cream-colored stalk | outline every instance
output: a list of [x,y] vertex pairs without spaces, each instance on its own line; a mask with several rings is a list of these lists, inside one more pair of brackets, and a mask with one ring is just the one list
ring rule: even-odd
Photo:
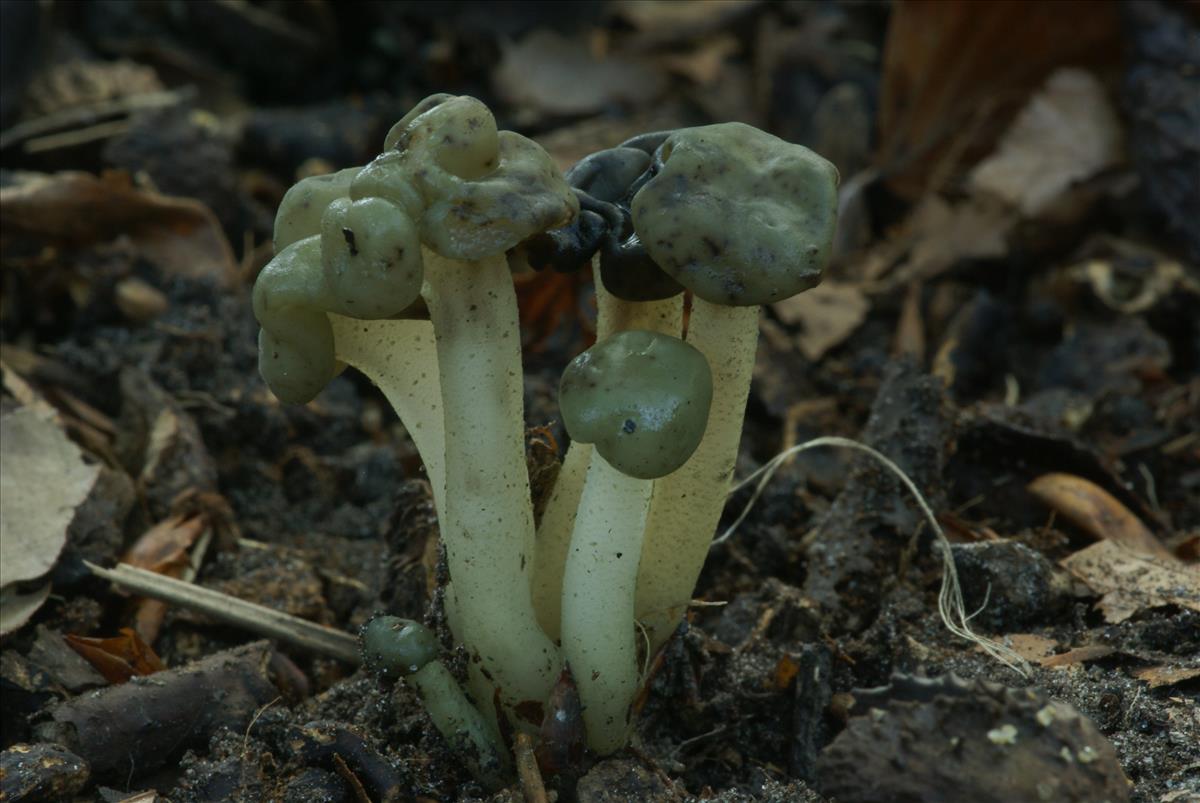
[[[508,708],[529,700],[541,705],[548,697],[559,667],[558,649],[539,628],[531,603],[530,582],[534,561],[534,529],[528,474],[524,456],[523,379],[515,292],[503,253],[471,263],[444,258],[427,249],[425,297],[435,333],[445,430],[445,490],[440,523],[451,579],[459,637],[493,680]],[[487,709],[491,698],[476,700]]]
[[[542,628],[553,640],[558,640],[561,633],[563,571],[593,451],[591,444],[571,441],[537,531],[537,554],[534,572],[533,589],[534,605]],[[592,259],[597,309],[597,342],[617,332],[638,329],[679,336],[682,324],[682,294],[667,299],[645,302],[632,302],[621,300],[607,291],[602,283],[598,255]]]
[[703,355],[676,336],[642,330],[625,330],[601,341],[573,360],[563,374],[559,395],[564,422],[571,437],[594,445],[563,572],[561,630],[563,656],[572,671],[579,693],[590,748],[603,755],[624,745],[628,734],[628,712],[639,684],[634,604],[646,519],[655,480],[677,470],[695,452],[706,429],[712,394],[711,370]]
[[573,670],[583,707],[589,747],[600,754],[611,753],[624,745],[628,734],[628,709],[636,693],[639,680],[634,622],[634,598],[643,535],[653,482],[626,475],[615,469],[594,448],[563,573],[562,616],[562,645],[564,658]]
[[445,475],[445,435],[436,344],[431,321],[420,320],[385,320],[363,321],[330,314],[338,360],[357,369],[378,386],[398,415],[421,455],[439,514],[444,507]]
[[670,637],[688,605],[720,519],[732,481],[754,363],[758,334],[759,307],[729,307],[694,298],[686,340],[707,358],[713,377],[713,396],[705,435],[695,453],[680,469],[655,481],[642,549],[635,604],[636,618],[646,628],[651,654],[661,647]]

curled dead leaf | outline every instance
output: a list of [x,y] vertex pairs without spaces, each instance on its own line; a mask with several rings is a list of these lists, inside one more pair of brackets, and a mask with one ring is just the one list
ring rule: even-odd
[[810,290],[774,304],[772,308],[782,321],[790,325],[799,325],[802,329],[795,337],[797,345],[808,359],[816,361],[847,338],[863,323],[872,305],[860,288],[855,285],[827,281]]
[[971,170],[969,182],[973,190],[998,197],[1027,217],[1034,217],[1053,205],[1072,185],[1092,177],[1121,161],[1123,156],[1122,131],[1117,115],[1099,80],[1089,72],[1073,68],[1064,68],[1055,72],[1030,100],[1007,131],[995,151]]
[[0,495],[4,499],[0,509],[0,587],[42,576],[53,567],[66,541],[68,527],[78,506],[86,499],[98,475],[98,467],[83,462],[82,452],[66,435],[59,424],[32,408],[21,408],[0,417]]
[[880,104],[878,163],[884,168],[890,189],[913,201],[924,195],[932,186],[956,177],[957,170],[985,155],[1029,93],[1059,66],[1070,65],[1101,69],[1118,63],[1122,48],[1117,4],[1067,0],[1051,3],[1027,3],[1008,0],[962,3],[904,0],[893,5],[885,43]]
[[1107,645],[1097,644],[1074,648],[1063,653],[1048,655],[1036,661],[1043,667],[1059,668],[1076,665],[1106,657],[1116,652],[1115,648]]
[[1059,563],[1103,597],[1097,605],[1108,622],[1120,622],[1145,609],[1169,605],[1174,605],[1200,612],[1200,568],[1181,564],[1175,560],[1165,561],[1132,551],[1118,542],[1105,540],[1076,552]]
[[143,256],[169,274],[193,278],[208,277],[230,286],[238,276],[232,250],[213,212],[195,200],[171,197],[135,187],[127,174],[112,171],[99,176],[77,171],[66,171],[54,174],[20,173],[15,183],[0,189],[0,217],[5,237],[19,235],[57,245],[82,246],[105,243],[123,235],[130,239]]
[[1101,487],[1090,481],[1074,475],[1050,472],[1037,478],[1027,486],[1029,492],[1076,526],[1098,539],[1107,539],[1118,543],[1135,552],[1174,562],[1174,556],[1128,508]]
[[111,683],[123,683],[135,676],[146,676],[167,668],[153,649],[140,638],[136,632],[128,628],[121,628],[119,636],[108,638],[95,638],[66,634],[63,638],[72,649],[86,660]]
[[1139,669],[1133,672],[1134,676],[1140,680],[1146,681],[1151,689],[1174,685],[1200,676],[1200,667],[1168,666],[1159,665]]

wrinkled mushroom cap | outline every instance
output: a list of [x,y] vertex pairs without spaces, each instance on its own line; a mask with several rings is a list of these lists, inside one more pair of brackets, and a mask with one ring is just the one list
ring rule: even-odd
[[832,164],[811,151],[739,122],[677,130],[662,144],[659,153],[663,167],[639,189],[632,202],[634,226],[648,252],[663,270],[707,302],[735,306],[761,305],[783,299],[816,285],[829,256],[836,223],[838,173]]
[[377,616],[364,624],[359,634],[363,663],[370,672],[386,676],[406,676],[414,673],[438,657],[438,645],[436,637],[430,629],[417,622],[393,616]]
[[641,479],[651,479],[667,475],[683,465],[699,445],[705,431],[712,397],[712,379],[709,364],[700,352],[678,338],[652,331],[628,330],[612,336],[577,356],[564,371],[560,386],[560,409],[565,427],[573,439],[593,444],[602,457],[624,474]]
[[279,253],[291,244],[320,232],[322,216],[330,203],[336,199],[346,197],[353,180],[361,168],[353,167],[330,174],[314,176],[303,179],[291,187],[285,194],[277,211],[274,226],[274,253]]
[[369,198],[356,201],[341,197],[330,203],[322,220],[321,257],[326,282],[323,303],[328,310],[357,319],[374,320],[397,315],[415,302],[420,295],[424,271],[420,240],[415,225],[402,208],[384,198]]
[[262,328],[259,335],[259,371],[268,386],[283,403],[302,404],[313,399],[333,377],[337,371],[332,329],[326,314],[313,306],[313,299],[325,294],[325,282],[320,263],[320,237],[315,235],[289,245],[264,267],[255,284],[252,296],[254,313]]
[[578,202],[548,154],[541,146],[516,133],[497,130],[493,115],[482,102],[467,96],[435,96],[424,100],[389,132],[386,143],[395,150],[370,165],[352,191],[352,196],[379,195],[411,209],[414,197],[420,199],[419,227],[423,243],[444,257],[473,261],[502,253],[535,234],[567,223],[578,211]]

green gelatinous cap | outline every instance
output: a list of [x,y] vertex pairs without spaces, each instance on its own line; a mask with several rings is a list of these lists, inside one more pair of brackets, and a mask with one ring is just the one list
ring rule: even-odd
[[423,260],[416,226],[402,208],[383,198],[369,198],[357,201],[344,198],[333,201],[326,210],[321,227],[321,253],[326,282],[326,310],[368,321],[397,315],[415,302],[420,294],[423,277]]
[[274,229],[274,252],[279,253],[291,244],[320,232],[322,217],[330,202],[347,196],[353,179],[362,168],[355,167],[324,175],[314,176],[303,179],[291,187],[284,196],[276,215]]
[[393,616],[375,616],[360,629],[359,639],[364,664],[371,673],[386,676],[408,676],[420,670],[438,657],[438,643],[435,635],[430,629],[417,622]]
[[733,306],[761,305],[786,298],[816,285],[829,256],[836,225],[838,172],[831,163],[807,149],[741,123],[726,123],[675,131],[660,147],[661,170],[639,189],[632,202],[633,224],[649,254],[662,269],[705,301]]
[[712,375],[706,359],[698,350],[676,337],[649,331],[627,330],[600,342],[576,357],[565,370],[560,385],[560,408],[566,429],[572,438],[592,445],[615,468],[632,477],[647,480],[667,475],[683,465],[699,445],[706,427],[712,396]]
[[[464,260],[478,260],[504,252],[538,232],[566,224],[578,211],[578,202],[551,158],[541,146],[511,131],[498,131],[491,111],[478,100],[465,96],[436,96],[423,101],[390,131],[386,141],[397,155],[385,158],[353,189],[356,196],[369,192],[388,198],[408,208],[414,194],[421,199],[423,211],[419,218],[422,242],[442,256]],[[388,183],[396,184],[396,189],[386,189]]]
[[260,273],[253,290],[254,315],[262,327],[259,338],[259,371],[270,389],[284,403],[305,404],[316,396],[333,377],[337,370],[332,329],[326,314],[313,307],[313,299],[325,294],[325,283],[320,260],[320,236],[312,236],[292,244],[279,253]]

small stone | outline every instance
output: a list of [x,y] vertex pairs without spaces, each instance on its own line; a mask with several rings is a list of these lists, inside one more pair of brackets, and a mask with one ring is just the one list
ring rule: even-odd
[[90,776],[89,764],[82,758],[57,745],[45,743],[30,744],[16,744],[0,753],[0,778],[3,782],[0,800],[13,803],[42,800],[69,800],[86,785]]
[[1005,724],[1002,727],[990,730],[987,735],[989,740],[995,744],[1006,745],[1011,745],[1016,743],[1017,739],[1017,730],[1012,724]]
[[114,301],[124,316],[135,323],[143,323],[156,319],[165,313],[169,307],[169,301],[161,291],[135,276],[118,281],[114,291]]

